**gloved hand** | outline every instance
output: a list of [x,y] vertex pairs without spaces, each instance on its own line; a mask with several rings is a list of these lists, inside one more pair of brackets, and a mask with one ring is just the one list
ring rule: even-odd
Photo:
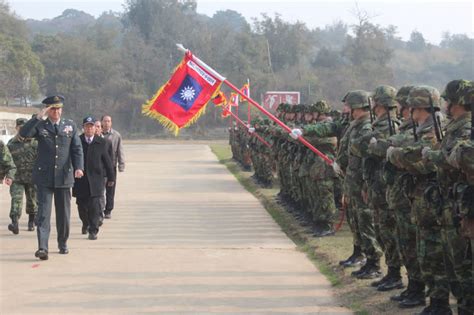
[[255,128],[254,127],[250,127],[248,130],[249,133],[251,134],[255,132]]
[[369,142],[371,145],[372,143],[372,145],[377,143],[377,139],[374,137],[372,137]]
[[389,161],[390,161],[392,155],[394,150],[395,150],[395,147],[391,146],[387,149],[386,156],[386,160]]
[[339,166],[337,162],[334,161],[332,165],[333,169],[337,175],[342,176],[344,175],[342,170],[340,166]]
[[431,148],[427,147],[423,147],[422,151],[421,152],[422,157],[424,160],[428,159],[428,155],[431,150]]
[[292,130],[290,134],[291,137],[296,140],[303,134],[301,129],[296,128]]

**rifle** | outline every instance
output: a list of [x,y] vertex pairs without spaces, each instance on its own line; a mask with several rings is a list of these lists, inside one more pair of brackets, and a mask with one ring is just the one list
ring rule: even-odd
[[437,116],[434,107],[432,98],[430,95],[429,99],[430,107],[434,125],[435,129],[435,134],[438,141],[439,142],[441,142],[443,137],[443,135],[441,129],[441,122],[439,116]]
[[394,135],[395,133],[393,122],[390,114],[390,108],[388,108],[387,115],[388,115],[387,119],[388,119],[389,128],[389,132],[390,136]]
[[474,140],[474,103],[473,101],[470,105],[471,109],[471,133],[470,138],[473,142]]
[[416,131],[417,127],[417,123],[414,121],[413,116],[413,110],[412,108],[410,113],[412,122],[413,135],[416,143],[417,141],[418,143],[418,137]]
[[371,99],[372,98],[368,97],[368,100],[369,108],[370,117],[371,125],[374,121],[373,113],[372,108]]

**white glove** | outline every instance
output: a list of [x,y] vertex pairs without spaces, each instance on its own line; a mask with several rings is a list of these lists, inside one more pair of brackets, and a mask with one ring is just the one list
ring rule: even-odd
[[252,134],[253,133],[255,132],[255,128],[254,127],[250,127],[248,130],[248,132]]
[[432,150],[428,147],[423,147],[423,148],[421,152],[421,154],[423,159],[427,159],[428,157],[428,153]]
[[290,134],[291,137],[296,140],[303,134],[301,129],[296,128],[292,130]]
[[343,176],[343,172],[341,168],[338,164],[338,163],[334,161],[332,165],[333,169],[337,175]]
[[387,149],[386,156],[386,160],[389,161],[390,161],[390,159],[394,149],[396,148],[392,146],[391,146]]
[[237,131],[240,129],[238,127],[234,127],[234,130]]
[[372,137],[369,142],[369,143],[373,145],[377,143],[377,139],[374,137]]

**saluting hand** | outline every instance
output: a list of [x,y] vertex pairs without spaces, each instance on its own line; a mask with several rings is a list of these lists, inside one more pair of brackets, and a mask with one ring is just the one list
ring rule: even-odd
[[49,107],[46,107],[40,110],[40,111],[37,115],[37,119],[42,120],[45,118],[43,117],[47,117],[49,110],[50,112],[51,106],[47,106]]
[[75,178],[82,178],[84,175],[83,171],[79,169],[77,171],[76,169],[74,174]]

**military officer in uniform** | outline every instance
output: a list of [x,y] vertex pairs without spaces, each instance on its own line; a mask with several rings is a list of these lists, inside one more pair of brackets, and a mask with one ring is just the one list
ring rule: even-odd
[[83,174],[83,155],[81,142],[78,136],[76,126],[73,121],[61,118],[64,98],[60,96],[52,96],[42,100],[45,107],[40,113],[32,117],[20,130],[20,136],[38,139],[38,157],[33,169],[33,181],[37,186],[38,207],[37,222],[38,249],[34,255],[42,260],[48,260],[48,243],[50,231],[50,223],[53,195],[54,197],[59,254],[68,254],[67,241],[69,236],[71,189],[74,183],[74,178],[81,178]]
[[[26,198],[26,212],[29,216],[28,223],[28,231],[34,231],[34,222],[37,209],[36,192],[36,188],[32,181],[32,172],[33,166],[37,157],[37,141],[34,139],[22,137],[18,134],[10,140],[7,145],[17,169],[13,183],[10,187],[11,203],[10,217],[12,222],[7,228],[14,234],[19,234],[19,221],[22,212],[23,198],[24,194]],[[27,120],[19,117],[16,121],[16,127],[17,133]]]

